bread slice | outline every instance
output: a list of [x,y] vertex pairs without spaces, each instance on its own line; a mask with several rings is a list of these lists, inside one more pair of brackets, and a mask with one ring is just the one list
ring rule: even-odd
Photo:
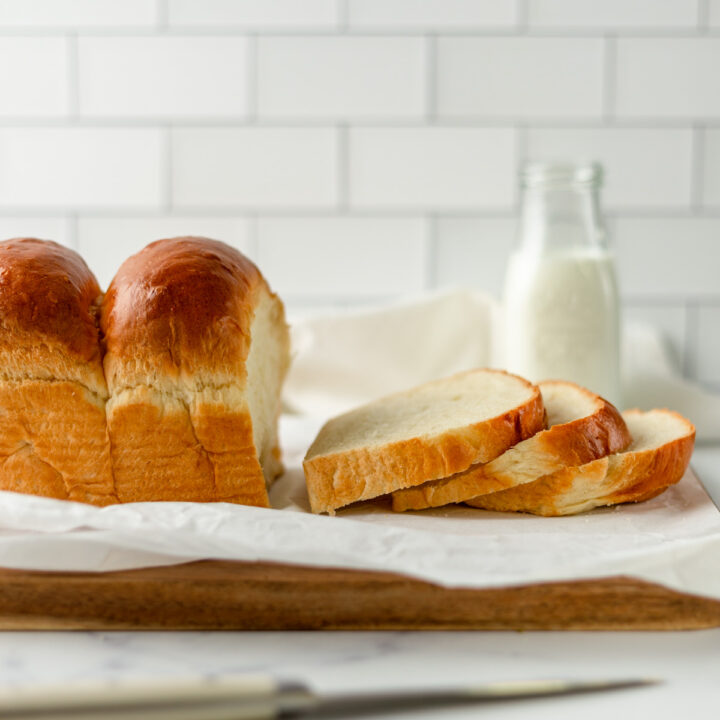
[[476,463],[486,462],[544,427],[544,410],[539,389],[522,378],[500,371],[480,369],[462,373],[389,396],[332,419],[323,427],[305,456],[304,469],[311,506],[314,513],[329,512],[354,502],[375,497],[462,471]]
[[649,412],[631,410],[622,414],[634,440],[625,452],[608,456],[578,467],[567,468],[530,483],[471,499],[466,503],[474,507],[505,512],[523,512],[547,516],[570,515],[590,510],[596,507],[629,502],[638,502],[656,496],[681,479],[686,470],[694,447],[695,429],[691,423],[676,413],[666,410],[653,410]]
[[466,501],[475,497],[531,482],[569,466],[578,466],[626,448],[631,443],[631,436],[619,412],[606,400],[573,383],[562,381],[547,381],[539,384],[547,413],[549,428],[525,440],[490,462],[472,467],[464,472],[416,487],[393,493],[393,510],[400,511],[422,509]]

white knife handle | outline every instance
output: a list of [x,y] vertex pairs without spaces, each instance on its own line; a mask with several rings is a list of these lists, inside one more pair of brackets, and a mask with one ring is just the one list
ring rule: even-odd
[[280,685],[272,677],[261,675],[244,675],[211,679],[193,678],[168,680],[156,679],[103,684],[99,683],[37,688],[12,688],[0,689],[0,719],[7,720],[122,720],[128,718],[154,720],[267,720],[277,717],[280,699]]

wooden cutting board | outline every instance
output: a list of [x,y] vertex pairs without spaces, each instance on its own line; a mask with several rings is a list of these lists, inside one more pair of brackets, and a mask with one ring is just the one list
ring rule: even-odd
[[0,569],[0,629],[7,630],[201,630],[385,630],[390,629],[471,630],[669,630],[720,627],[720,602],[676,592],[652,584],[624,577],[589,581],[541,584],[501,589],[471,590],[447,589],[394,574],[255,563],[205,561],[173,566],[101,574],[32,572]]

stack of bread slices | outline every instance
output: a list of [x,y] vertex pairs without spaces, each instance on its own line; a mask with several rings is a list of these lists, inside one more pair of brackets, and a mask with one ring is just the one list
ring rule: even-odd
[[670,410],[628,411],[622,414],[605,399],[569,381],[546,381],[537,385],[502,371],[482,369],[466,372],[379,400],[328,421],[321,430],[305,457],[304,468],[312,512],[330,512],[359,501],[391,494],[394,511],[419,510],[461,503],[488,510],[523,512],[549,516],[574,514],[602,506],[650,499],[678,481],[685,473],[694,445],[695,429],[689,421]]

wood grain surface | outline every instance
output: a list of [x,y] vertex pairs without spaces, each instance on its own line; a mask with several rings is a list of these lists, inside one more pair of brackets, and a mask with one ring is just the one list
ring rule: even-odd
[[72,629],[203,630],[380,630],[389,629],[468,630],[672,630],[720,627],[720,601],[682,594],[655,585],[623,577],[600,580],[541,584],[510,588],[475,590],[452,590],[393,574],[254,563],[207,561],[173,566],[101,574],[32,572],[0,569],[0,629]]

